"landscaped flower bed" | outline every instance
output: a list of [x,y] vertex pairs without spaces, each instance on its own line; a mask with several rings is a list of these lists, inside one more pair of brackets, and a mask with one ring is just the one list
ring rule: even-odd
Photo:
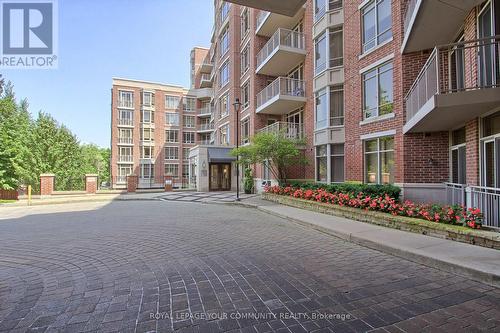
[[416,204],[409,201],[401,202],[387,194],[375,195],[367,195],[361,192],[352,191],[348,193],[336,192],[331,192],[321,188],[315,189],[304,189],[300,187],[288,186],[284,187],[278,186],[265,187],[265,192],[269,193],[336,205],[362,209],[370,211],[377,211],[391,214],[395,216],[402,216],[422,219],[433,222],[465,226],[475,229],[480,229],[483,218],[480,210],[471,208],[467,209],[461,206],[452,206],[430,205]]

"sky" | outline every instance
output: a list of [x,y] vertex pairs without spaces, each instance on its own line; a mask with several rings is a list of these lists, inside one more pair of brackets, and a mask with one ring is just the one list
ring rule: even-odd
[[94,143],[103,147],[110,147],[111,89],[113,77],[120,77],[174,84],[190,87],[190,52],[193,46],[209,46],[213,21],[213,0],[59,0],[59,65],[57,70],[1,70],[0,74],[13,83],[17,98],[28,98],[31,113],[35,116],[41,111],[48,113],[75,133],[82,143]]

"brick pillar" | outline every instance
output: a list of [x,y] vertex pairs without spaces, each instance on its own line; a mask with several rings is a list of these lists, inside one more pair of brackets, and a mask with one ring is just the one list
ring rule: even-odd
[[55,175],[53,174],[41,174],[40,177],[40,193],[41,197],[47,196],[51,196],[53,194],[54,190],[54,185]]
[[86,193],[89,194],[96,194],[98,187],[98,175],[96,174],[86,174],[85,177],[85,185]]
[[164,177],[165,181],[164,180],[165,188],[165,192],[172,192],[173,190],[173,177],[171,176],[166,176]]
[[127,176],[127,192],[130,193],[135,193],[137,189],[138,185],[138,176],[132,174]]
[[468,185],[476,185],[476,186],[480,184],[479,177],[479,136],[479,120],[476,118],[466,123],[466,180]]

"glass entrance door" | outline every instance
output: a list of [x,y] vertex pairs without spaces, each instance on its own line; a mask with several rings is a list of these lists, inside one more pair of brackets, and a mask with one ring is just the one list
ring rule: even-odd
[[210,164],[210,191],[227,191],[231,190],[231,164]]
[[[480,87],[492,87],[496,85],[496,69],[497,63],[495,45],[491,43],[495,40],[494,39],[490,40],[487,39],[480,43],[478,56],[479,74],[479,78],[478,78]],[[491,3],[488,3],[482,10],[478,17],[478,35],[479,39],[494,36]]]

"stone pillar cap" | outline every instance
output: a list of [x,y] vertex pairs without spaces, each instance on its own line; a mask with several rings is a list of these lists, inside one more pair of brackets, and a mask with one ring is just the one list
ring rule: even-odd
[[85,174],[86,177],[98,177],[98,174]]
[[49,173],[44,173],[39,176],[41,177],[55,177],[55,174]]
[[135,174],[131,174],[127,175],[127,177],[132,176],[138,176]]

